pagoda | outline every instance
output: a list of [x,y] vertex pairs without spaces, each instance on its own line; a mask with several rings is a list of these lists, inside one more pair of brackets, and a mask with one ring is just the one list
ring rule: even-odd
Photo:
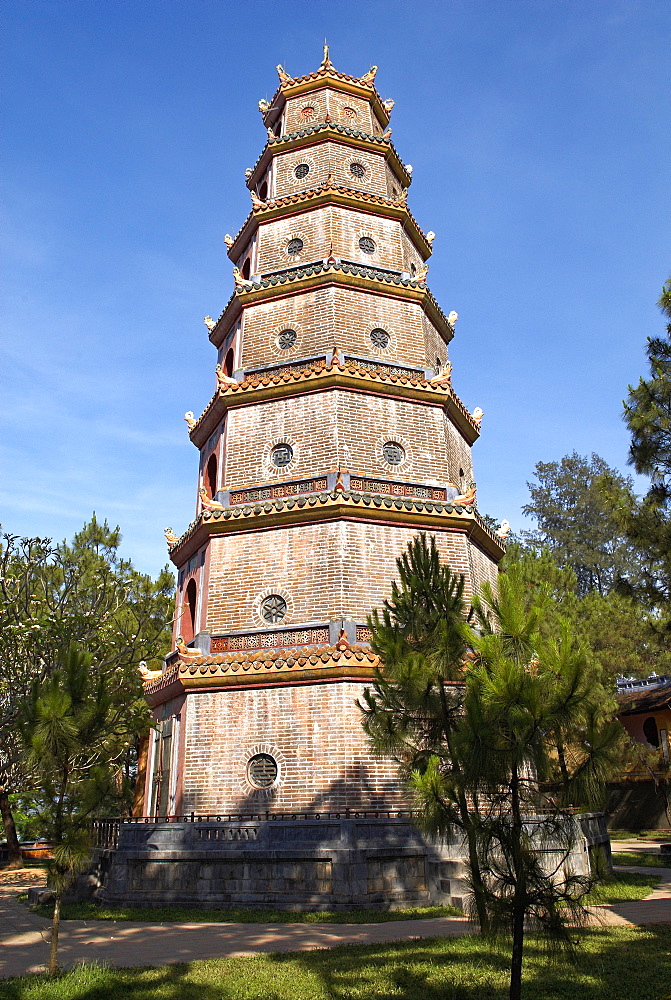
[[[145,693],[155,715],[143,814],[153,822],[124,831],[124,873],[119,855],[108,898],[232,901],[325,900],[328,906],[440,897],[440,865],[449,854],[425,845],[408,820],[408,802],[393,763],[370,754],[356,704],[377,666],[366,617],[388,597],[398,558],[418,531],[433,535],[444,560],[465,578],[465,598],[496,577],[503,543],[478,515],[470,449],[480,434],[481,411],[470,412],[453,391],[448,351],[458,314],[445,314],[428,289],[427,275],[434,234],[422,230],[407,206],[412,171],[392,145],[389,123],[393,100],[382,100],[375,86],[376,66],[359,78],[336,71],[326,49],[317,71],[293,78],[278,66],[279,86],[271,100],[258,102],[268,139],[258,160],[246,173],[252,208],[236,236],[226,238],[235,289],[217,320],[205,319],[217,357],[214,394],[201,416],[186,413],[190,439],[199,452],[196,517],[179,537],[166,528],[171,557],[178,571],[174,645],[161,673],[146,675]],[[229,874],[213,876],[211,850]]]

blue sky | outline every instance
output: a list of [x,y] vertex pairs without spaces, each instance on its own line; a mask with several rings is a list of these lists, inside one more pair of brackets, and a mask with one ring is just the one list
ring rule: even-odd
[[358,75],[378,63],[377,89],[397,102],[392,117],[395,146],[414,169],[409,204],[420,225],[437,233],[428,284],[445,310],[460,313],[452,354],[454,388],[468,406],[485,410],[482,438],[473,450],[480,509],[520,527],[535,463],[594,451],[624,470],[629,437],[619,415],[628,384],[645,372],[644,339],[664,329],[655,302],[669,270],[669,162],[668,129],[670,10],[667,2],[474,0],[434,2],[258,0],[244,4],[203,0],[56,1],[3,4],[3,278],[0,519],[7,531],[69,538],[94,511],[122,529],[125,553],[143,570],[154,573],[166,562],[163,526],[182,532],[194,513],[197,454],[185,435],[184,410],[200,411],[212,394],[215,357],[201,317],[219,314],[233,287],[222,234],[236,232],[250,208],[243,170],[255,161],[266,139],[256,101],[275,92],[278,61],[296,76],[317,67],[326,36],[336,68]]

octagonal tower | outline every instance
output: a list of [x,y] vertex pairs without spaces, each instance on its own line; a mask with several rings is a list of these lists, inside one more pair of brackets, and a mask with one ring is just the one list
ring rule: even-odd
[[380,100],[372,70],[359,79],[336,71],[326,52],[318,71],[293,79],[279,66],[280,86],[270,102],[258,102],[268,138],[259,160],[246,176],[253,208],[236,237],[226,237],[235,289],[217,321],[205,319],[218,356],[215,393],[199,418],[188,417],[190,438],[200,454],[195,518],[179,538],[169,533],[170,555],[178,570],[175,646],[161,675],[149,677],[145,692],[156,716],[145,800],[146,815],[290,813],[404,808],[404,795],[391,762],[373,757],[367,748],[356,703],[377,664],[368,644],[367,615],[389,595],[396,559],[419,530],[432,534],[449,566],[465,576],[467,599],[485,579],[494,580],[503,546],[477,514],[471,454],[480,426],[452,389],[448,351],[457,314],[446,316],[428,289],[426,278],[434,234],[424,234],[406,204],[412,169],[401,160],[390,139],[391,101]]

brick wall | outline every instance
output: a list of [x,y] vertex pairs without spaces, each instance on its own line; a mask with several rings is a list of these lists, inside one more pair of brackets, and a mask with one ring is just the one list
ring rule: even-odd
[[[330,88],[326,87],[301,96],[289,99],[286,104],[284,114],[284,133],[293,133],[311,124],[323,122],[328,114],[334,123],[340,124],[372,134],[378,134],[380,129],[369,102],[363,98],[338,92]],[[314,109],[314,113],[304,114],[307,109]]]
[[[316,475],[339,466],[364,475],[408,481],[457,482],[459,465],[450,460],[446,437],[452,443],[457,461],[463,461],[458,445],[459,433],[445,417],[440,407],[404,400],[396,400],[343,390],[332,390],[269,401],[232,410],[228,422],[224,488],[233,490],[252,483]],[[289,443],[295,453],[291,464],[280,470],[270,463],[270,448],[282,441]],[[383,459],[382,446],[387,441],[397,441],[405,449],[405,461],[392,467]]]
[[[250,368],[328,352],[336,345],[342,351],[356,356],[373,357],[398,364],[434,368],[437,355],[444,361],[447,357],[447,346],[418,303],[340,286],[332,286],[304,292],[280,300],[250,304],[244,311],[241,367]],[[286,327],[294,329],[298,335],[295,345],[289,350],[281,350],[276,343],[279,332]],[[383,327],[390,335],[389,347],[379,351],[370,340],[370,331],[376,327]]]
[[[256,273],[266,273],[323,259],[330,255],[359,263],[364,266],[379,267],[400,271],[409,271],[411,262],[417,267],[422,263],[420,257],[398,221],[335,205],[313,209],[262,224],[259,230],[258,252],[255,265]],[[298,237],[305,243],[303,249],[299,254],[288,256],[287,243]],[[371,237],[376,245],[375,253],[366,253],[359,248],[360,237]]]
[[[213,633],[258,628],[264,624],[258,613],[259,599],[269,593],[280,593],[289,605],[282,626],[346,618],[363,622],[374,607],[380,607],[390,591],[391,581],[396,576],[396,560],[417,532],[412,527],[343,521],[213,537],[211,541],[207,630]],[[486,579],[496,580],[496,566],[461,533],[435,531],[434,535],[442,557],[453,569],[466,576],[466,598]]]
[[[366,685],[361,683],[338,682],[334,683],[214,692],[195,692],[187,696],[185,761],[183,779],[182,811],[205,813],[280,811],[300,810],[322,812],[346,809],[408,808],[393,762],[373,757],[367,745],[356,703]],[[248,758],[259,752],[269,753],[279,762],[280,784],[270,791],[255,789],[247,779]]]

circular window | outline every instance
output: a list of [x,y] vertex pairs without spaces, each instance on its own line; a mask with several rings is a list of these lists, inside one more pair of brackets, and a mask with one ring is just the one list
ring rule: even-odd
[[357,118],[357,113],[355,109],[351,107],[343,107],[343,113],[346,118],[353,120]]
[[304,163],[300,163],[294,170],[294,177],[299,180],[301,180],[307,176],[310,170],[309,164]]
[[280,621],[285,617],[287,609],[287,603],[283,597],[277,594],[273,594],[265,598],[262,602],[260,607],[261,617],[267,622],[272,624]]
[[287,350],[294,346],[297,340],[297,334],[295,330],[291,329],[284,329],[279,335],[277,339],[277,344],[280,349]]
[[287,252],[290,256],[294,256],[300,253],[304,247],[304,243],[302,239],[298,238],[293,238],[288,242],[287,247]]
[[306,106],[301,110],[300,115],[303,120],[308,120],[312,119],[315,115],[315,108],[312,106]]
[[374,253],[376,249],[376,245],[373,239],[369,237],[361,237],[359,240],[359,246],[362,251],[366,253],[370,254]]
[[282,443],[272,448],[270,455],[272,464],[278,468],[282,468],[289,465],[293,457],[293,449],[287,444]]
[[249,782],[256,788],[268,788],[277,780],[278,774],[278,768],[277,763],[273,757],[268,754],[261,753],[255,755],[248,760],[247,773]]
[[382,452],[385,460],[391,465],[400,465],[403,461],[405,457],[405,452],[401,445],[396,442],[387,442],[383,445]]
[[370,339],[374,346],[379,349],[383,349],[388,346],[390,339],[389,333],[381,328],[375,328],[370,333]]
[[352,162],[350,165],[350,173],[355,177],[360,179],[364,177],[366,172],[364,165],[358,162]]

